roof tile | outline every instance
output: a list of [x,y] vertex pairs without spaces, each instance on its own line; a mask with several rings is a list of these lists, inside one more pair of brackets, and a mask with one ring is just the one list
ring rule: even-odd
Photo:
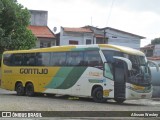
[[149,60],[160,60],[160,56],[154,56],[152,57],[148,57]]
[[98,38],[104,38],[104,35],[99,34],[95,34],[95,37]]
[[30,29],[36,37],[40,37],[49,38],[55,38],[54,32],[53,34],[50,29],[46,26],[30,26],[32,25],[28,26],[28,29]]
[[73,28],[63,27],[64,31],[67,32],[73,32],[86,33],[92,33],[92,31],[90,29],[86,28]]

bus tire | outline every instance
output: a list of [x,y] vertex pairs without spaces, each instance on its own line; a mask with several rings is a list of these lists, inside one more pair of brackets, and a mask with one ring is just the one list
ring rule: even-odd
[[125,100],[126,99],[114,99],[118,104],[122,104]]
[[46,96],[49,97],[54,97],[56,95],[54,94],[47,93]]
[[16,91],[18,96],[22,96],[25,95],[25,90],[22,84],[23,83],[18,83],[16,86]]
[[96,102],[101,103],[106,101],[107,100],[103,98],[103,88],[101,87],[95,87],[97,88],[93,89],[92,94],[93,100]]
[[34,96],[34,87],[32,83],[28,83],[25,88],[26,88],[26,95],[31,97]]

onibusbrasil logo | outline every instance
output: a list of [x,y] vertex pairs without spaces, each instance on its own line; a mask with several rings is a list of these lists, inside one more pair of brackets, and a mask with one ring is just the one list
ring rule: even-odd
[[2,112],[2,115],[0,115],[4,118],[41,118],[42,116],[43,115],[39,112]]

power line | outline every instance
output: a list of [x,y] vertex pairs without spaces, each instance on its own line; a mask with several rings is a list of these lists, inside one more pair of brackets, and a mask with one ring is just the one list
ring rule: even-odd
[[112,10],[115,0],[112,0],[111,6],[109,12],[108,17],[106,21],[106,27],[108,25],[109,21],[112,11]]

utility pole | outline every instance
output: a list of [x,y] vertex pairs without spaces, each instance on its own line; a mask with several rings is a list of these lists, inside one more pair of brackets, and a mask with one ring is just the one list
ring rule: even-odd
[[103,43],[105,44],[106,33],[104,28],[104,36]]
[[108,37],[106,37],[106,29],[104,27],[104,37],[103,42],[104,44],[108,44]]

